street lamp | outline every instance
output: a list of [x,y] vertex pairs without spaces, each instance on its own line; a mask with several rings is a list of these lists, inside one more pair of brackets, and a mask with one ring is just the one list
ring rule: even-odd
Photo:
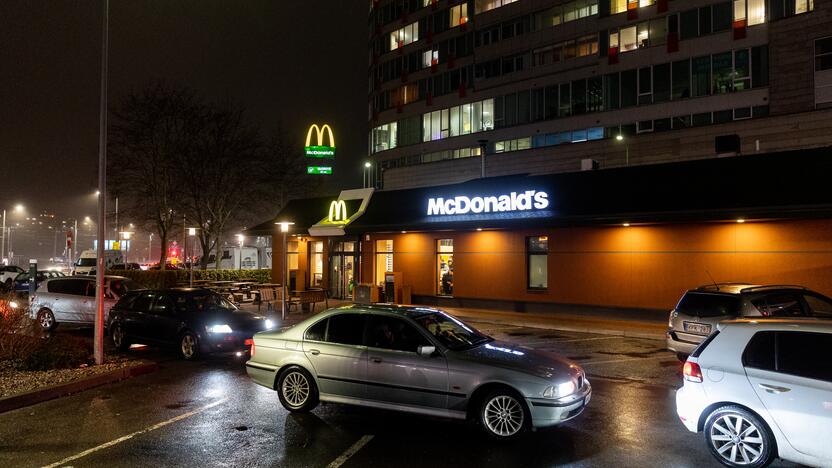
[[364,188],[369,188],[371,184],[371,172],[372,164],[369,160],[364,163],[364,169],[363,173],[364,179],[364,185],[363,183]]
[[[6,253],[5,247],[6,245],[6,211],[7,210],[3,209],[2,228],[2,240],[0,240],[0,264],[4,261]],[[22,213],[25,209],[23,205],[18,203],[13,210],[14,213]]]
[[[625,143],[625,165],[628,166],[629,164],[629,142]],[[619,133],[615,138],[618,142],[624,141],[624,135]]]
[[282,292],[281,297],[281,319],[285,321],[286,313],[286,302],[287,288],[286,279],[288,267],[288,247],[287,236],[290,226],[295,224],[294,222],[284,221],[274,223],[279,225],[282,236],[283,251],[281,273],[281,288]]
[[[191,257],[190,259],[189,287],[193,288],[193,250],[194,242],[195,241],[191,240]],[[192,239],[196,236],[196,228],[192,227],[188,229],[188,237]]]

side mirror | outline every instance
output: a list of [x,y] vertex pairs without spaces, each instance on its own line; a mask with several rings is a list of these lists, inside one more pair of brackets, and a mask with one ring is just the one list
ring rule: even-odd
[[424,357],[429,357],[434,354],[436,350],[436,346],[426,346],[422,345],[417,347],[417,354]]

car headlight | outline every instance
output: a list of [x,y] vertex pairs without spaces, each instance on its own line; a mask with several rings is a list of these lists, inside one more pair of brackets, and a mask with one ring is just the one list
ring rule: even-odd
[[265,322],[265,328],[268,330],[274,328],[274,321],[273,321],[270,319],[266,319]]
[[218,325],[214,325],[207,327],[209,333],[231,333],[232,331],[231,327],[229,325],[225,324],[216,324]]
[[18,308],[19,304],[18,303],[14,301],[10,301],[8,304],[11,309],[15,309]]
[[571,394],[575,392],[576,386],[572,380],[553,386],[550,386],[546,388],[543,394],[543,398],[560,398]]

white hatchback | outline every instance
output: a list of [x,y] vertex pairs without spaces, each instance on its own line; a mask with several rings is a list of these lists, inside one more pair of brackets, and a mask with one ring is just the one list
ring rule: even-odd
[[703,432],[706,444],[716,459],[726,466],[761,467],[778,458],[812,466],[832,466],[832,322],[761,319],[723,322],[690,356],[684,366],[684,386],[676,392],[677,414],[687,429],[693,432]]

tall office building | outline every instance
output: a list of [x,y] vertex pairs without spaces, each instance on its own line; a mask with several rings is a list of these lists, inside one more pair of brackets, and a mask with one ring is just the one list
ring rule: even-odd
[[744,155],[828,146],[832,141],[832,3],[808,0],[374,0],[369,13],[369,146],[379,188],[392,189],[454,183],[482,176],[481,148],[486,148],[485,171],[487,176],[555,173],[736,155]]

